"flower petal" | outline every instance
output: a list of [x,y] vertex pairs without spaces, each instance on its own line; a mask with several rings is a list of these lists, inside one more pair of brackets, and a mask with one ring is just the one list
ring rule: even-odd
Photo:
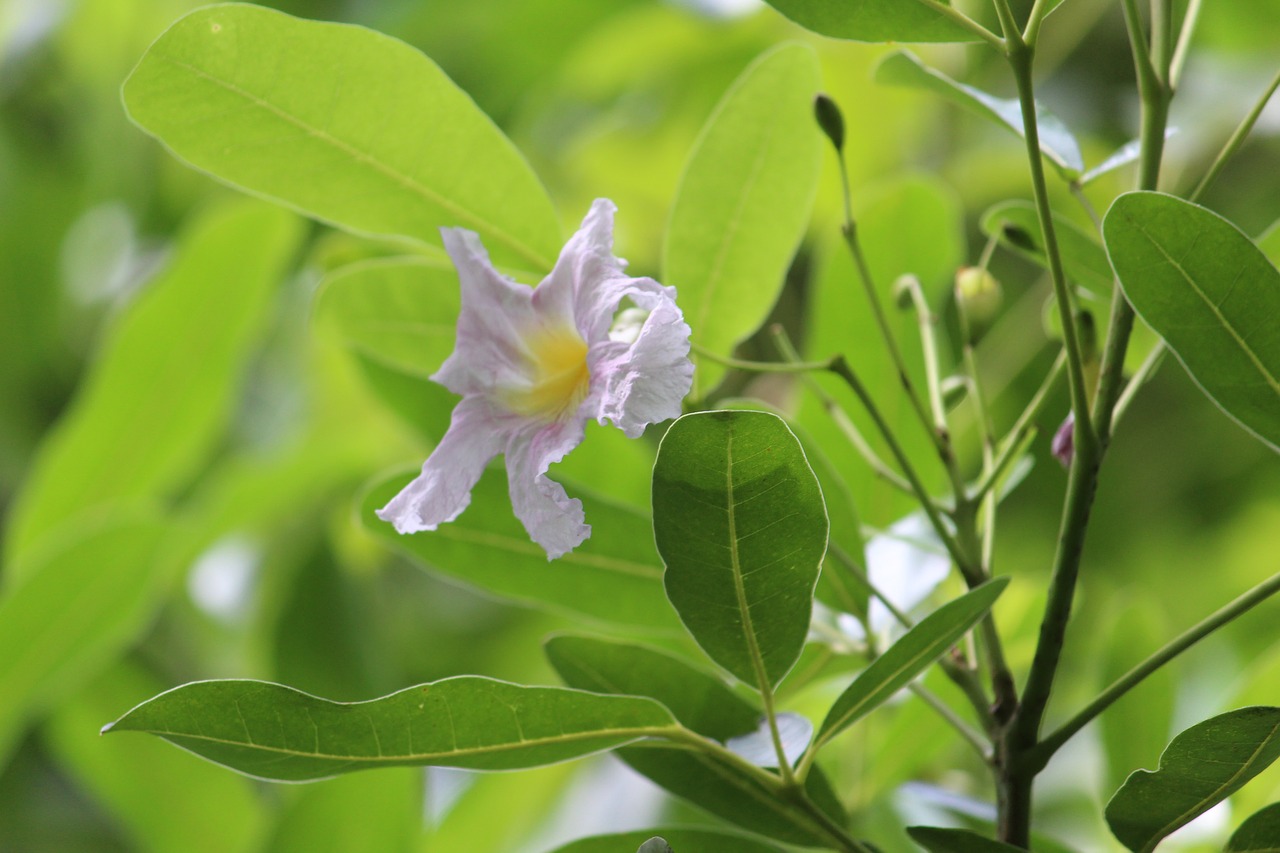
[[[640,436],[647,425],[680,416],[682,401],[692,387],[693,367],[688,357],[690,329],[673,300],[664,293],[662,298],[651,301],[652,310],[634,343],[628,346],[617,341],[594,348],[591,373],[604,379],[591,409],[602,423],[609,419],[631,439]],[[636,294],[641,298],[654,295],[650,292]]]
[[454,409],[450,426],[440,443],[422,466],[422,472],[385,506],[377,511],[378,517],[393,524],[398,533],[404,534],[436,529],[438,525],[454,520],[470,503],[472,490],[488,462],[502,450],[506,436],[483,399],[469,397],[462,400]]
[[551,464],[559,461],[583,440],[584,422],[581,418],[544,425],[540,428],[512,438],[506,450],[506,463],[513,510],[533,541],[547,552],[550,561],[572,550],[590,535],[590,526],[585,524],[581,501],[569,498],[562,486],[545,476]]
[[459,395],[482,394],[491,389],[524,382],[527,359],[523,344],[526,333],[537,324],[532,303],[534,289],[506,278],[494,269],[478,236],[473,231],[454,229],[441,229],[445,246],[459,274],[461,303],[454,351],[431,378]]

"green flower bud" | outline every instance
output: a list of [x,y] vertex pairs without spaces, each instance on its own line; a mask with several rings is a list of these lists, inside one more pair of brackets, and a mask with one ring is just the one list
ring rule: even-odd
[[955,279],[955,291],[957,302],[972,326],[984,326],[994,319],[1000,308],[1002,301],[1002,288],[999,281],[986,270],[978,267],[962,267],[957,271]]
[[839,107],[831,98],[824,94],[818,94],[814,100],[814,110],[816,120],[822,130],[832,143],[837,152],[842,152],[844,141],[844,121]]

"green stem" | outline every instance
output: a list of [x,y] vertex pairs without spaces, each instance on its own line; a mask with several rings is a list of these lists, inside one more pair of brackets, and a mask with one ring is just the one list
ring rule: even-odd
[[1250,111],[1241,122],[1217,156],[1207,172],[1190,195],[1188,201],[1197,201],[1231,158],[1239,149],[1251,131],[1272,96],[1280,85],[1280,71],[1277,71],[1271,82]]
[[1176,46],[1171,61],[1167,80],[1172,88],[1176,89],[1180,81],[1191,39],[1198,21],[1202,4],[1201,0],[1189,0]]
[[920,4],[929,8],[969,31],[974,35],[998,49],[1004,49],[1004,41],[1000,37],[960,11],[949,5],[938,0],[915,0]]
[[1084,372],[1084,362],[1070,289],[1067,281],[1050,206],[1040,145],[1032,76],[1033,52],[1021,39],[1006,34],[1009,39],[1009,60],[1017,84],[1036,209],[1045,244],[1045,250],[1062,325],[1072,409],[1075,414],[1075,453],[1090,459],[1096,454],[1096,439],[1089,416],[1089,407]]
[[1034,396],[1001,443],[999,452],[991,470],[984,475],[972,492],[971,499],[978,500],[988,492],[995,488],[1004,471],[1016,456],[1019,447],[1034,427],[1034,422],[1042,413],[1047,403],[1050,394],[1062,374],[1065,364],[1065,352],[1060,352],[1052,367]]
[[[914,495],[911,484],[891,469],[874,451],[845,411],[830,394],[825,391],[812,374],[806,373],[802,378],[841,432],[877,475],[905,493]],[[790,363],[800,363],[800,357],[781,326],[775,326],[772,330],[776,345],[784,360]]]
[[[1013,712],[1018,702],[1016,686],[1005,657],[999,633],[992,614],[988,612],[980,623],[981,648],[988,670],[994,698],[992,713],[996,721],[1004,723]],[[957,305],[961,333],[963,365],[969,379],[971,394],[982,436],[982,468],[985,475],[991,473],[994,467],[995,434],[978,370],[969,321],[963,300],[958,300]],[[976,519],[970,510],[961,513],[961,503],[957,503],[956,524],[963,545],[965,538],[976,539],[981,572],[984,577],[990,577],[994,571],[993,554],[997,503],[993,490],[980,499],[982,531],[977,530]],[[963,506],[972,507],[971,499],[964,497]],[[975,550],[971,544],[966,550]]]
[[1036,45],[1041,25],[1050,8],[1048,0],[1036,0],[1030,13],[1022,35],[1023,41],[1032,47]]
[[990,762],[992,757],[989,742],[983,738],[982,734],[971,726],[940,698],[914,680],[907,688],[930,707],[946,722],[950,725],[984,762]]
[[1162,339],[1154,345],[1141,365],[1128,382],[1116,403],[1112,420],[1113,429],[1121,420],[1139,391],[1152,377],[1162,362],[1167,349]]
[[937,319],[931,310],[925,297],[919,280],[914,276],[908,275],[901,279],[910,295],[917,317],[926,376],[926,383],[935,432],[941,435],[950,435],[940,384],[935,328]]
[[718,364],[728,367],[751,372],[766,373],[801,373],[828,370],[830,361],[814,362],[793,361],[781,362],[762,362],[722,356],[716,354],[698,344],[694,343],[690,346],[696,354]]
[[[1001,839],[1026,848],[1029,842],[1032,786],[1038,769],[1022,759],[1035,750],[1061,655],[1072,607],[1090,513],[1097,486],[1099,467],[1110,437],[1114,407],[1122,384],[1123,364],[1133,323],[1133,311],[1118,286],[1112,302],[1112,321],[1103,356],[1093,418],[1077,396],[1084,390],[1077,378],[1077,352],[1068,351],[1068,369],[1072,379],[1073,410],[1076,414],[1075,454],[1070,468],[1063,516],[1040,633],[1020,705],[996,752],[1001,772],[998,785]],[[1171,90],[1160,81],[1142,34],[1135,0],[1123,0],[1135,62],[1143,111],[1139,171],[1140,188],[1153,189],[1158,181]],[[1088,446],[1080,446],[1082,434],[1091,438]],[[1029,83],[1029,72],[1018,77]],[[1028,116],[1028,105],[1024,102],[1024,118]],[[1089,426],[1082,430],[1082,416]]]
[[885,314],[872,276],[857,236],[857,225],[853,219],[848,219],[841,230],[869,301],[873,316],[883,339],[906,397],[932,442],[954,485],[960,485],[960,479],[954,455],[950,446],[949,437],[935,428],[911,378],[901,351]]
[[944,521],[935,502],[928,492],[871,396],[843,356],[836,356],[831,361],[828,369],[844,380],[859,399],[876,425],[925,512],[932,526],[968,584],[973,587],[983,581],[978,569],[960,548]]
[[1034,766],[1043,768],[1055,752],[1075,734],[1112,704],[1154,672],[1203,639],[1280,591],[1280,574],[1276,574],[1226,605],[1187,630],[1119,678],[1096,698],[1038,744],[1025,758]]
[[834,843],[834,848],[847,853],[873,853],[868,847],[853,837],[812,802],[803,788],[796,781],[788,782],[748,761],[717,742],[678,725],[653,730],[652,735],[694,752],[698,752],[764,788],[804,819],[803,827],[823,833]]

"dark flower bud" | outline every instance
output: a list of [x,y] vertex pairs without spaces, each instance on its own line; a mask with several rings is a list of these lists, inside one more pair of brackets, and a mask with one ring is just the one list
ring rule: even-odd
[[842,152],[844,141],[844,122],[840,109],[831,98],[824,94],[818,94],[814,100],[814,111],[817,122],[824,133],[832,143],[837,152]]

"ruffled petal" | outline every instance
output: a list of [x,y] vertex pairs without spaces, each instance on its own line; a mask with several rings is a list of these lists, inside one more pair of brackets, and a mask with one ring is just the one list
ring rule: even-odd
[[522,523],[532,540],[546,551],[550,561],[570,552],[590,535],[590,526],[585,524],[581,501],[569,498],[562,486],[546,477],[549,466],[559,461],[583,440],[585,422],[579,418],[567,422],[551,424],[512,438],[506,450],[509,490],[514,513]]
[[598,386],[593,383],[593,397],[588,410],[602,422],[610,421],[632,439],[641,435],[647,425],[680,416],[683,399],[692,388],[693,366],[689,359],[691,331],[678,308],[670,298],[651,300],[651,291],[638,293],[631,298],[639,304],[643,298],[652,310],[633,344],[613,341],[593,349],[590,368],[593,377],[602,378]]
[[527,381],[525,375],[527,356],[523,343],[528,330],[536,325],[535,312],[532,303],[534,289],[506,278],[494,269],[478,236],[467,229],[441,229],[445,247],[459,274],[461,306],[457,327],[455,349],[431,378],[455,393],[462,395],[481,394],[496,387],[505,387]]
[[612,254],[615,205],[609,199],[597,199],[585,217],[581,226],[565,245],[552,272],[537,288],[534,298],[536,307],[540,314],[557,318],[572,318],[584,340],[591,342],[605,338],[621,295],[613,283],[628,280],[623,273],[626,263]]
[[378,517],[393,524],[398,533],[404,534],[434,530],[441,524],[454,520],[470,503],[472,490],[488,462],[502,450],[507,436],[500,423],[491,415],[488,404],[480,398],[465,398],[454,409],[449,429],[434,451],[423,464],[421,473],[377,513]]

